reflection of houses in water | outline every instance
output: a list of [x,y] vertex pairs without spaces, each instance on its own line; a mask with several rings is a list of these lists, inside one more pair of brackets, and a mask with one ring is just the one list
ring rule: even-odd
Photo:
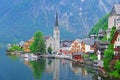
[[79,53],[75,53],[72,55],[72,59],[82,62],[83,62],[83,57],[82,57],[84,53],[80,52]]
[[59,76],[60,68],[60,60],[58,59],[53,59],[51,60],[47,59],[46,62],[46,72],[51,73],[53,73],[53,79],[55,80],[59,80]]
[[88,75],[87,70],[83,67],[80,65],[77,64],[79,63],[75,63],[71,62],[70,65],[71,70],[76,74],[82,73],[80,74],[84,75]]

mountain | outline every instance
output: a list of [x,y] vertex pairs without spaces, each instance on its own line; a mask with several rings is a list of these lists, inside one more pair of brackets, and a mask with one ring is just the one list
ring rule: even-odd
[[93,25],[95,25],[97,21],[112,9],[113,4],[118,3],[120,0],[0,0],[0,29],[1,27],[0,36],[0,44],[6,43],[17,42],[23,40],[27,40],[32,37],[34,32],[37,30],[41,30],[44,34],[45,35],[52,35],[53,31],[54,24],[55,20],[55,12],[57,9],[59,16],[59,22],[61,33],[61,39],[68,39],[81,38],[87,36],[89,32]]
[[100,29],[104,30],[105,32],[108,28],[108,18],[109,14],[106,15],[102,18],[94,25],[89,34],[97,34]]

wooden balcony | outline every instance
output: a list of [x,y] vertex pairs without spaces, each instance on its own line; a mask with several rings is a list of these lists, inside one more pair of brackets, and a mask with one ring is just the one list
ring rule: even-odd
[[115,54],[114,59],[119,59],[120,61],[120,55],[116,55]]
[[114,51],[120,52],[120,48],[114,48]]

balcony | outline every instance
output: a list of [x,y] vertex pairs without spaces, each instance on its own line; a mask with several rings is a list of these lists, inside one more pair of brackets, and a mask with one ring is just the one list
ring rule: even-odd
[[115,54],[114,59],[119,59],[120,61],[120,55],[116,55]]
[[114,48],[114,51],[120,52],[120,47],[116,48]]

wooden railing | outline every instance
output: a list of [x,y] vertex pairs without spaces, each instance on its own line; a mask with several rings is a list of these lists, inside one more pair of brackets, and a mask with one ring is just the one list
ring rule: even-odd
[[114,51],[116,51],[120,52],[120,48],[114,48]]
[[115,54],[114,59],[120,59],[120,55],[118,55],[116,56]]

